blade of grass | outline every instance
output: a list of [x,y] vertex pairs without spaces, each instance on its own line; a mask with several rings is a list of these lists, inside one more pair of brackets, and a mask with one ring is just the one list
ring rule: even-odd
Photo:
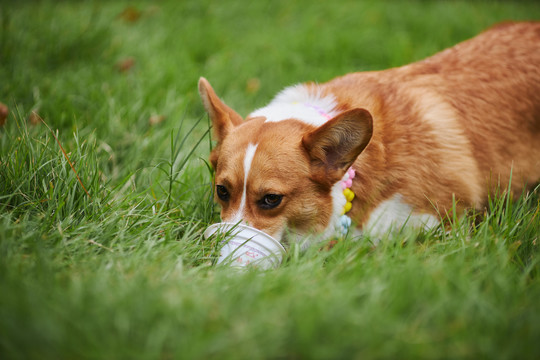
[[40,121],[45,125],[52,135],[56,141],[60,148],[64,156],[71,168],[79,183],[90,200],[92,198],[91,197],[89,193],[83,183],[74,167],[69,157],[63,147],[61,143],[56,135],[48,125],[43,118],[39,117]]

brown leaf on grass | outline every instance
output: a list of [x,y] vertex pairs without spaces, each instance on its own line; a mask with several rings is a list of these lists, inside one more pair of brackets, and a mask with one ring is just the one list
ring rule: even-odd
[[135,59],[131,57],[127,57],[118,61],[115,65],[115,67],[118,71],[123,73],[129,71],[135,64]]
[[118,15],[118,19],[119,18],[126,22],[133,23],[139,20],[142,14],[140,10],[133,6],[128,6]]
[[149,119],[149,124],[152,126],[157,125],[161,123],[165,120],[166,117],[163,115],[151,115]]
[[246,91],[251,94],[258,92],[260,88],[261,82],[260,84],[260,79],[256,78],[249,78],[251,79],[247,80],[246,87]]
[[39,114],[36,111],[32,111],[29,116],[28,121],[29,119],[30,124],[35,126],[40,125],[43,121],[43,120]]
[[0,126],[4,126],[7,120],[7,119],[9,112],[9,108],[4,104],[0,102]]

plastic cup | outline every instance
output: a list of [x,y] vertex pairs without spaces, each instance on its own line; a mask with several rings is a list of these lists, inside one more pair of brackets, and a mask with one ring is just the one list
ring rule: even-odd
[[236,268],[245,268],[249,266],[264,270],[279,267],[286,252],[283,246],[275,239],[269,235],[255,228],[246,225],[230,223],[219,223],[209,226],[204,233],[204,237],[208,238],[215,234],[227,237],[222,243],[223,244],[217,264],[226,264]]

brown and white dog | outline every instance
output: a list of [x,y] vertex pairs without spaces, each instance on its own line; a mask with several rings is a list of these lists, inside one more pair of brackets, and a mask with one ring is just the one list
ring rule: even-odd
[[[493,192],[507,187],[512,176],[511,191],[517,195],[540,180],[540,22],[501,24],[471,39],[419,62],[383,71],[352,73],[323,84],[310,83],[288,87],[277,95],[268,105],[253,112],[244,120],[218,98],[206,78],[199,81],[200,95],[212,122],[217,145],[209,157],[215,172],[216,197],[221,205],[222,221],[248,224],[265,232],[280,240],[288,230],[298,233],[318,233],[328,236],[348,229],[347,218],[352,218],[354,225],[377,238],[389,230],[406,224],[428,228],[437,225],[455,203],[458,211],[468,208],[482,209]],[[342,188],[351,188],[347,195]]]

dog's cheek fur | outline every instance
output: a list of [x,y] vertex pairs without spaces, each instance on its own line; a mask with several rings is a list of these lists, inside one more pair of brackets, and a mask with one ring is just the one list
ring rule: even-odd
[[328,226],[332,213],[332,199],[329,188],[326,192],[314,184],[310,187],[306,187],[310,189],[292,202],[287,210],[288,227],[293,228],[297,231],[302,232],[321,232]]

